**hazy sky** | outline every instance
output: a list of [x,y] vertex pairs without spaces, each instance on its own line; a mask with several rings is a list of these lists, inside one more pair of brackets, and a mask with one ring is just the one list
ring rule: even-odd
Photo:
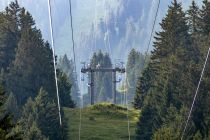
[[[48,17],[48,8],[47,3],[48,5],[48,0],[18,0],[19,4],[22,6],[26,7],[26,9],[30,11],[30,12],[33,16],[37,24],[37,27],[41,29],[43,33],[44,38],[49,39],[48,32],[49,30],[45,29],[47,28],[49,24]],[[73,4],[73,13],[77,15],[75,20],[76,23],[82,21],[84,21],[85,17],[83,14],[87,14],[88,12],[88,18],[94,18],[94,12],[95,0],[72,0]],[[69,14],[68,0],[51,0],[52,4],[52,10],[54,17],[54,25],[58,26],[62,26],[62,23],[64,23],[65,18],[68,18]],[[0,6],[0,11],[1,11],[13,0],[0,0],[1,1]],[[191,1],[192,0],[177,0],[182,2],[183,3],[183,7],[188,7]],[[91,20],[86,20],[87,25],[91,25]],[[162,0],[160,0],[165,2],[163,2],[160,3],[166,3],[166,1],[168,1],[169,4],[171,0]],[[98,13],[102,12],[103,9],[98,9],[97,11]],[[201,1],[203,0],[195,0],[199,3],[203,2]],[[101,0],[97,0],[95,1],[99,1]],[[79,13],[81,13],[81,14],[77,14]],[[111,0],[106,0],[109,1]]]
[[[70,56],[72,56],[71,44],[71,39],[69,13],[69,0],[51,0],[52,6],[53,24],[55,32],[55,41],[56,53],[61,55],[65,52]],[[73,9],[72,10],[74,22],[74,29],[76,38],[79,39],[80,33],[88,31],[96,16],[98,17],[102,17],[104,13],[104,9],[103,7],[104,1],[110,3],[113,7],[117,0],[72,0]],[[41,29],[43,36],[46,40],[50,40],[49,32],[50,33],[49,27],[48,6],[48,0],[18,0],[19,4],[27,9],[32,15],[36,22],[37,28]],[[158,21],[159,23],[167,11],[167,7],[171,2],[173,0],[161,0],[161,4],[158,16]],[[150,11],[145,11],[150,13],[150,16],[143,19],[148,21],[147,25],[145,25],[145,31],[146,29],[149,35],[149,31],[150,32],[154,16],[154,8],[151,8]],[[13,0],[0,0],[0,11],[1,11]],[[192,0],[178,0],[179,2],[181,1],[185,10],[188,7]],[[157,0],[143,0],[148,2],[152,2],[152,7],[157,7]],[[159,24],[156,24],[155,30],[159,30]],[[195,0],[200,4],[204,0]],[[81,46],[78,45],[77,48]]]

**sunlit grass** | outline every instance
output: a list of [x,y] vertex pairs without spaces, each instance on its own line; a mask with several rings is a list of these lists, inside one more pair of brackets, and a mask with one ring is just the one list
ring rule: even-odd
[[[98,104],[82,109],[82,117],[81,136],[81,140],[126,140],[128,139],[127,116],[127,112],[126,108],[120,106],[112,105],[114,104],[101,103],[103,104]],[[68,126],[70,127],[69,134],[69,139],[73,140],[77,140],[79,135],[79,109],[74,109],[64,108],[65,116],[66,120],[67,118]],[[138,117],[140,113],[138,110],[129,110],[130,129],[131,135],[131,139],[134,139],[135,135],[136,124],[138,120]]]

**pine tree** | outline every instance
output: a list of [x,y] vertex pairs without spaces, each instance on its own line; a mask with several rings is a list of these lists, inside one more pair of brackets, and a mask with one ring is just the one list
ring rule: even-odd
[[[23,109],[22,117],[21,117],[20,121],[21,127],[23,131],[23,135],[25,136],[25,139],[29,139],[29,137],[35,137],[33,138],[40,137],[49,138],[50,140],[54,140],[61,139],[61,137],[62,135],[60,126],[59,121],[58,109],[55,103],[51,101],[47,92],[42,88],[41,88],[38,95],[37,96],[34,101],[30,98],[28,100]],[[37,132],[37,136],[36,134],[35,132]]]
[[139,109],[143,106],[144,98],[149,90],[154,84],[153,81],[153,77],[154,79],[155,74],[151,67],[151,64],[149,64],[144,70],[142,74],[143,75],[139,77],[137,81],[136,90],[134,100],[134,104],[133,102],[134,108]]
[[210,2],[207,0],[203,0],[203,3],[200,15],[201,17],[201,30],[204,35],[209,35],[210,31]]
[[1,12],[0,15],[0,68],[6,70],[4,71],[8,71],[9,67],[14,59],[15,57],[15,49],[17,48],[17,44],[19,39],[19,30],[18,25],[19,21],[18,16],[21,10],[17,1],[17,0],[14,2],[10,2],[12,3],[8,6],[10,7],[6,7],[5,12]]
[[39,138],[41,139],[45,139],[45,137],[40,130],[37,125],[37,121],[36,118],[38,115],[36,111],[35,104],[30,97],[27,101],[28,102],[24,105],[22,115],[20,121],[19,119],[20,126],[21,124],[20,128],[22,132],[23,136],[23,140],[27,140]]
[[34,122],[33,121],[32,125],[28,131],[28,133],[29,133],[27,137],[23,138],[26,140],[48,140],[48,138],[47,138],[41,134],[41,132],[38,128],[36,123]]
[[26,8],[22,8],[19,15],[20,19],[20,25],[19,25],[21,29],[21,32],[23,32],[27,30],[30,30],[35,25],[35,21],[34,21],[32,16],[29,12],[24,9]]
[[17,103],[16,97],[15,97],[13,93],[10,93],[8,97],[7,101],[5,105],[8,112],[12,115],[14,120],[16,121],[20,116],[21,112],[20,114],[20,109]]
[[0,74],[0,84],[4,86],[5,86],[5,74],[4,69],[1,69]]
[[6,103],[7,98],[5,94],[6,94],[5,91],[4,91],[2,86],[0,86],[0,139],[3,140],[17,140],[21,139],[20,134],[18,133],[12,133],[12,129],[16,126],[13,123],[11,115],[10,115],[6,109],[5,105]]
[[133,102],[135,93],[136,86],[137,84],[137,80],[140,75],[143,68],[144,58],[144,56],[140,53],[138,52],[134,49],[132,49],[129,54],[128,57],[126,69],[127,69],[127,78],[128,76],[127,80],[129,81],[127,81],[129,86],[128,89],[128,102]]
[[[202,24],[201,11],[197,5],[194,0],[193,0],[191,6],[190,6],[188,11],[187,12],[188,21],[189,31],[191,36],[190,37],[190,41],[191,49],[187,51],[190,55],[192,60],[190,65],[194,68],[199,67],[196,64],[198,63],[200,58],[199,58],[201,54],[200,53],[200,49],[199,49],[201,45],[199,44],[204,41],[205,41],[205,39],[202,34]],[[195,72],[191,71],[193,74],[193,75],[197,74]]]
[[7,79],[7,88],[16,96],[18,104],[23,105],[29,97],[34,98],[38,92],[39,88],[43,86],[51,95],[50,97],[53,99],[56,97],[55,90],[55,85],[53,69],[52,52],[50,48],[49,43],[43,41],[42,36],[40,30],[36,29],[34,21],[31,15],[23,8],[19,16],[20,20],[21,36],[16,53],[15,59],[14,61]]
[[37,114],[37,119],[36,117],[38,127],[39,127],[41,131],[44,135],[49,137],[49,139],[54,140],[60,139],[61,137],[61,132],[60,128],[59,121],[58,109],[55,103],[51,102],[47,92],[42,88],[41,88],[38,95],[35,99],[35,110]]
[[72,102],[71,93],[71,88],[72,86],[65,73],[59,71],[58,74],[58,85],[59,89],[60,101],[62,107],[69,107],[73,108],[75,105],[73,101]]
[[71,96],[73,101],[78,105],[80,102],[78,97],[80,96],[78,94],[79,88],[76,82],[76,73],[74,71],[74,65],[73,60],[69,60],[67,56],[68,55],[65,55],[59,59],[58,64],[58,68],[63,71],[66,75],[71,84]]
[[199,32],[200,32],[200,25],[201,21],[200,14],[200,10],[198,6],[197,5],[194,0],[193,0],[191,6],[190,6],[188,11],[187,12],[188,18],[188,22],[190,33],[193,34]]
[[[182,124],[185,120],[186,113],[187,111],[185,107],[184,107],[179,110],[172,106],[170,106],[167,110],[167,115],[165,117],[164,123],[153,135],[153,140],[161,140],[161,139],[165,140],[169,139],[178,140],[180,139],[183,131],[182,127],[176,124]],[[193,131],[194,131],[194,127],[190,121],[189,123],[189,127],[188,132]],[[187,139],[192,139],[193,135],[192,137],[191,133],[187,133],[186,135],[188,135]]]

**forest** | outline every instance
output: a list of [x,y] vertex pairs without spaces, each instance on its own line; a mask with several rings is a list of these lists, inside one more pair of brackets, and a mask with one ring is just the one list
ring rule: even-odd
[[[125,76],[119,74],[117,78],[121,84],[117,84],[117,105],[112,104],[113,93],[112,92],[112,75],[109,73],[102,73],[96,72],[94,79],[95,105],[90,105],[90,91],[86,91],[80,95],[79,91],[88,89],[89,84],[83,90],[80,83],[83,79],[78,78],[78,72],[74,70],[77,65],[67,54],[63,55],[56,55],[55,70],[53,57],[54,55],[50,41],[45,40],[40,29],[37,28],[35,20],[31,14],[15,0],[8,5],[3,11],[0,11],[0,140],[59,140],[78,139],[78,133],[80,139],[102,140],[117,139],[156,140],[210,140],[210,59],[208,59],[210,48],[210,2],[207,0],[203,0],[201,7],[193,0],[190,6],[185,10],[180,2],[173,0],[169,6],[166,14],[160,23],[160,30],[154,31],[153,48],[148,54],[135,48],[130,48],[129,53],[122,52],[122,54],[127,59],[125,64],[126,72]],[[95,51],[90,58],[89,67],[94,68],[112,68],[116,66],[112,56],[119,56],[110,50],[106,51],[100,48],[99,51]],[[107,21],[100,20],[101,26],[98,26],[100,32],[98,36],[94,37],[92,28],[90,34],[84,36],[86,47],[93,45],[95,39],[96,47],[102,44],[106,46],[108,42],[104,44],[102,35],[107,36],[106,30],[102,31]],[[117,35],[111,32],[111,43],[121,46],[128,44],[135,44],[139,42],[132,43],[130,38],[137,39],[138,35],[129,30],[129,34],[121,31],[122,39],[127,37],[126,42],[116,41]],[[58,84],[59,96],[60,102],[57,102],[56,90],[56,83]],[[193,103],[192,113],[188,117],[191,107]],[[122,14],[120,18],[124,18]],[[59,116],[61,111],[61,119]]]

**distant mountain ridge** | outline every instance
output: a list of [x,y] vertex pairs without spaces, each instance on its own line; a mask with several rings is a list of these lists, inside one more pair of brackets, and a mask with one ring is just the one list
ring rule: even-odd
[[[90,50],[109,50],[104,46],[108,45],[108,40],[106,44],[104,40],[107,35],[109,31],[110,46],[109,51],[115,54],[112,59],[117,58],[126,60],[128,51],[133,47],[140,51],[144,52],[148,42],[148,38],[151,31],[151,27],[154,19],[155,10],[157,6],[157,0],[113,0],[72,0],[73,24],[75,33],[76,47],[77,60],[79,65],[80,61],[86,60],[91,56]],[[56,53],[58,56],[66,54],[72,59],[72,47],[70,27],[69,10],[68,0],[51,0],[52,6],[53,21],[53,25],[55,32],[55,39]],[[47,1],[39,0],[37,2],[26,0],[19,0],[20,5],[25,7],[32,14],[36,21],[37,27],[41,29],[43,36],[46,40],[50,40],[49,31],[48,4]],[[159,23],[165,15],[171,0],[166,1],[161,1],[159,14],[158,15],[158,20],[155,29],[157,31],[159,27]],[[100,28],[99,25],[104,22],[106,17],[108,31],[101,31],[101,33],[98,32]],[[4,9],[5,7],[11,0],[1,0],[3,1],[0,5],[0,10]],[[183,7],[187,7],[191,2],[191,0],[178,0],[183,2]],[[93,45],[93,36],[96,36],[97,33],[97,40],[96,38],[97,46]],[[197,1],[201,3],[202,0]],[[127,24],[131,24],[130,26]],[[89,47],[93,47],[92,49]]]

